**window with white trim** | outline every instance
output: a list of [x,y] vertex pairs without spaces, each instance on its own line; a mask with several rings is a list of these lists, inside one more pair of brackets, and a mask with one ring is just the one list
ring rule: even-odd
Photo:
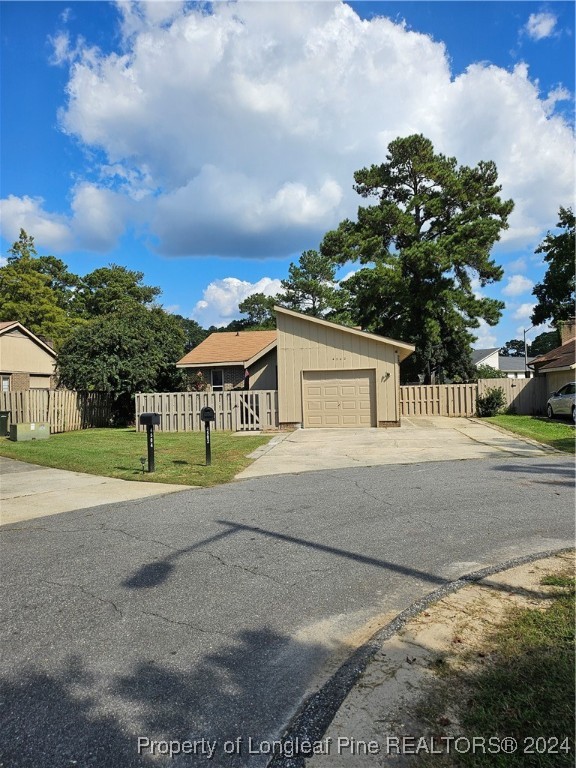
[[224,374],[223,369],[211,369],[211,379],[212,391],[223,391],[224,387]]

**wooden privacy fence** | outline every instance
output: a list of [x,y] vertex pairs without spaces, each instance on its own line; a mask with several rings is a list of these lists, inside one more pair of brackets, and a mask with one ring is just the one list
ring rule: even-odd
[[136,424],[139,431],[145,428],[139,425],[140,413],[153,412],[160,414],[161,418],[160,430],[165,432],[198,431],[204,427],[200,419],[200,410],[206,406],[212,407],[215,412],[216,420],[212,425],[213,429],[236,431],[248,431],[274,429],[278,428],[278,402],[276,390],[232,391],[216,392],[141,393],[136,395]]
[[520,415],[537,415],[545,413],[547,399],[549,395],[545,376],[526,379],[482,379],[478,381],[478,395],[486,395],[486,390],[490,388],[500,388],[505,392],[507,406]]
[[401,416],[473,416],[476,412],[477,387],[475,383],[470,384],[428,385],[406,385],[400,387],[400,396]]
[[489,388],[502,388],[506,397],[506,406],[513,409],[518,415],[537,415],[545,412],[546,402],[548,396],[545,376],[527,379],[480,379],[477,384],[415,385],[400,386],[401,416],[476,416],[476,397],[485,395]]
[[46,422],[50,424],[50,433],[58,433],[72,431],[88,428],[109,426],[111,414],[111,398],[109,394],[98,392],[84,392],[65,390],[20,390],[0,393],[0,410],[10,412],[9,424],[33,422]]

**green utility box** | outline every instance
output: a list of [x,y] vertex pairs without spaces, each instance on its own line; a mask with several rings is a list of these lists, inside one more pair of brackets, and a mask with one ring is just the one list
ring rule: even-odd
[[10,441],[27,441],[48,439],[50,435],[50,428],[49,423],[34,422],[36,423],[24,423],[12,424],[10,428]]

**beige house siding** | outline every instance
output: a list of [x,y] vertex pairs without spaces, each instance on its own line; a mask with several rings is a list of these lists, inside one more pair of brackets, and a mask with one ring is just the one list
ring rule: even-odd
[[249,366],[250,377],[249,386],[250,390],[273,390],[277,389],[277,350],[273,349],[254,363]]
[[302,400],[303,371],[359,370],[373,372],[375,384],[375,421],[378,426],[384,423],[398,423],[400,419],[399,402],[398,354],[393,345],[370,339],[366,337],[290,315],[278,313],[278,392],[280,424],[299,424],[303,423]]
[[566,384],[575,381],[576,375],[576,370],[569,370],[567,371],[546,372],[546,379],[548,394],[549,395],[553,392],[557,391]]
[[55,356],[48,352],[31,338],[16,327],[12,330],[8,330],[0,335],[0,372],[4,378],[10,377],[10,391],[33,388],[48,388],[55,383]]

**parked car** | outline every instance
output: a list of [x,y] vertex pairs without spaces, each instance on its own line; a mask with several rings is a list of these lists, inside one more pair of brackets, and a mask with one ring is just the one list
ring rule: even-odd
[[571,416],[573,420],[576,418],[575,405],[576,387],[576,383],[569,383],[556,392],[552,393],[547,402],[547,414],[550,419],[556,416]]

